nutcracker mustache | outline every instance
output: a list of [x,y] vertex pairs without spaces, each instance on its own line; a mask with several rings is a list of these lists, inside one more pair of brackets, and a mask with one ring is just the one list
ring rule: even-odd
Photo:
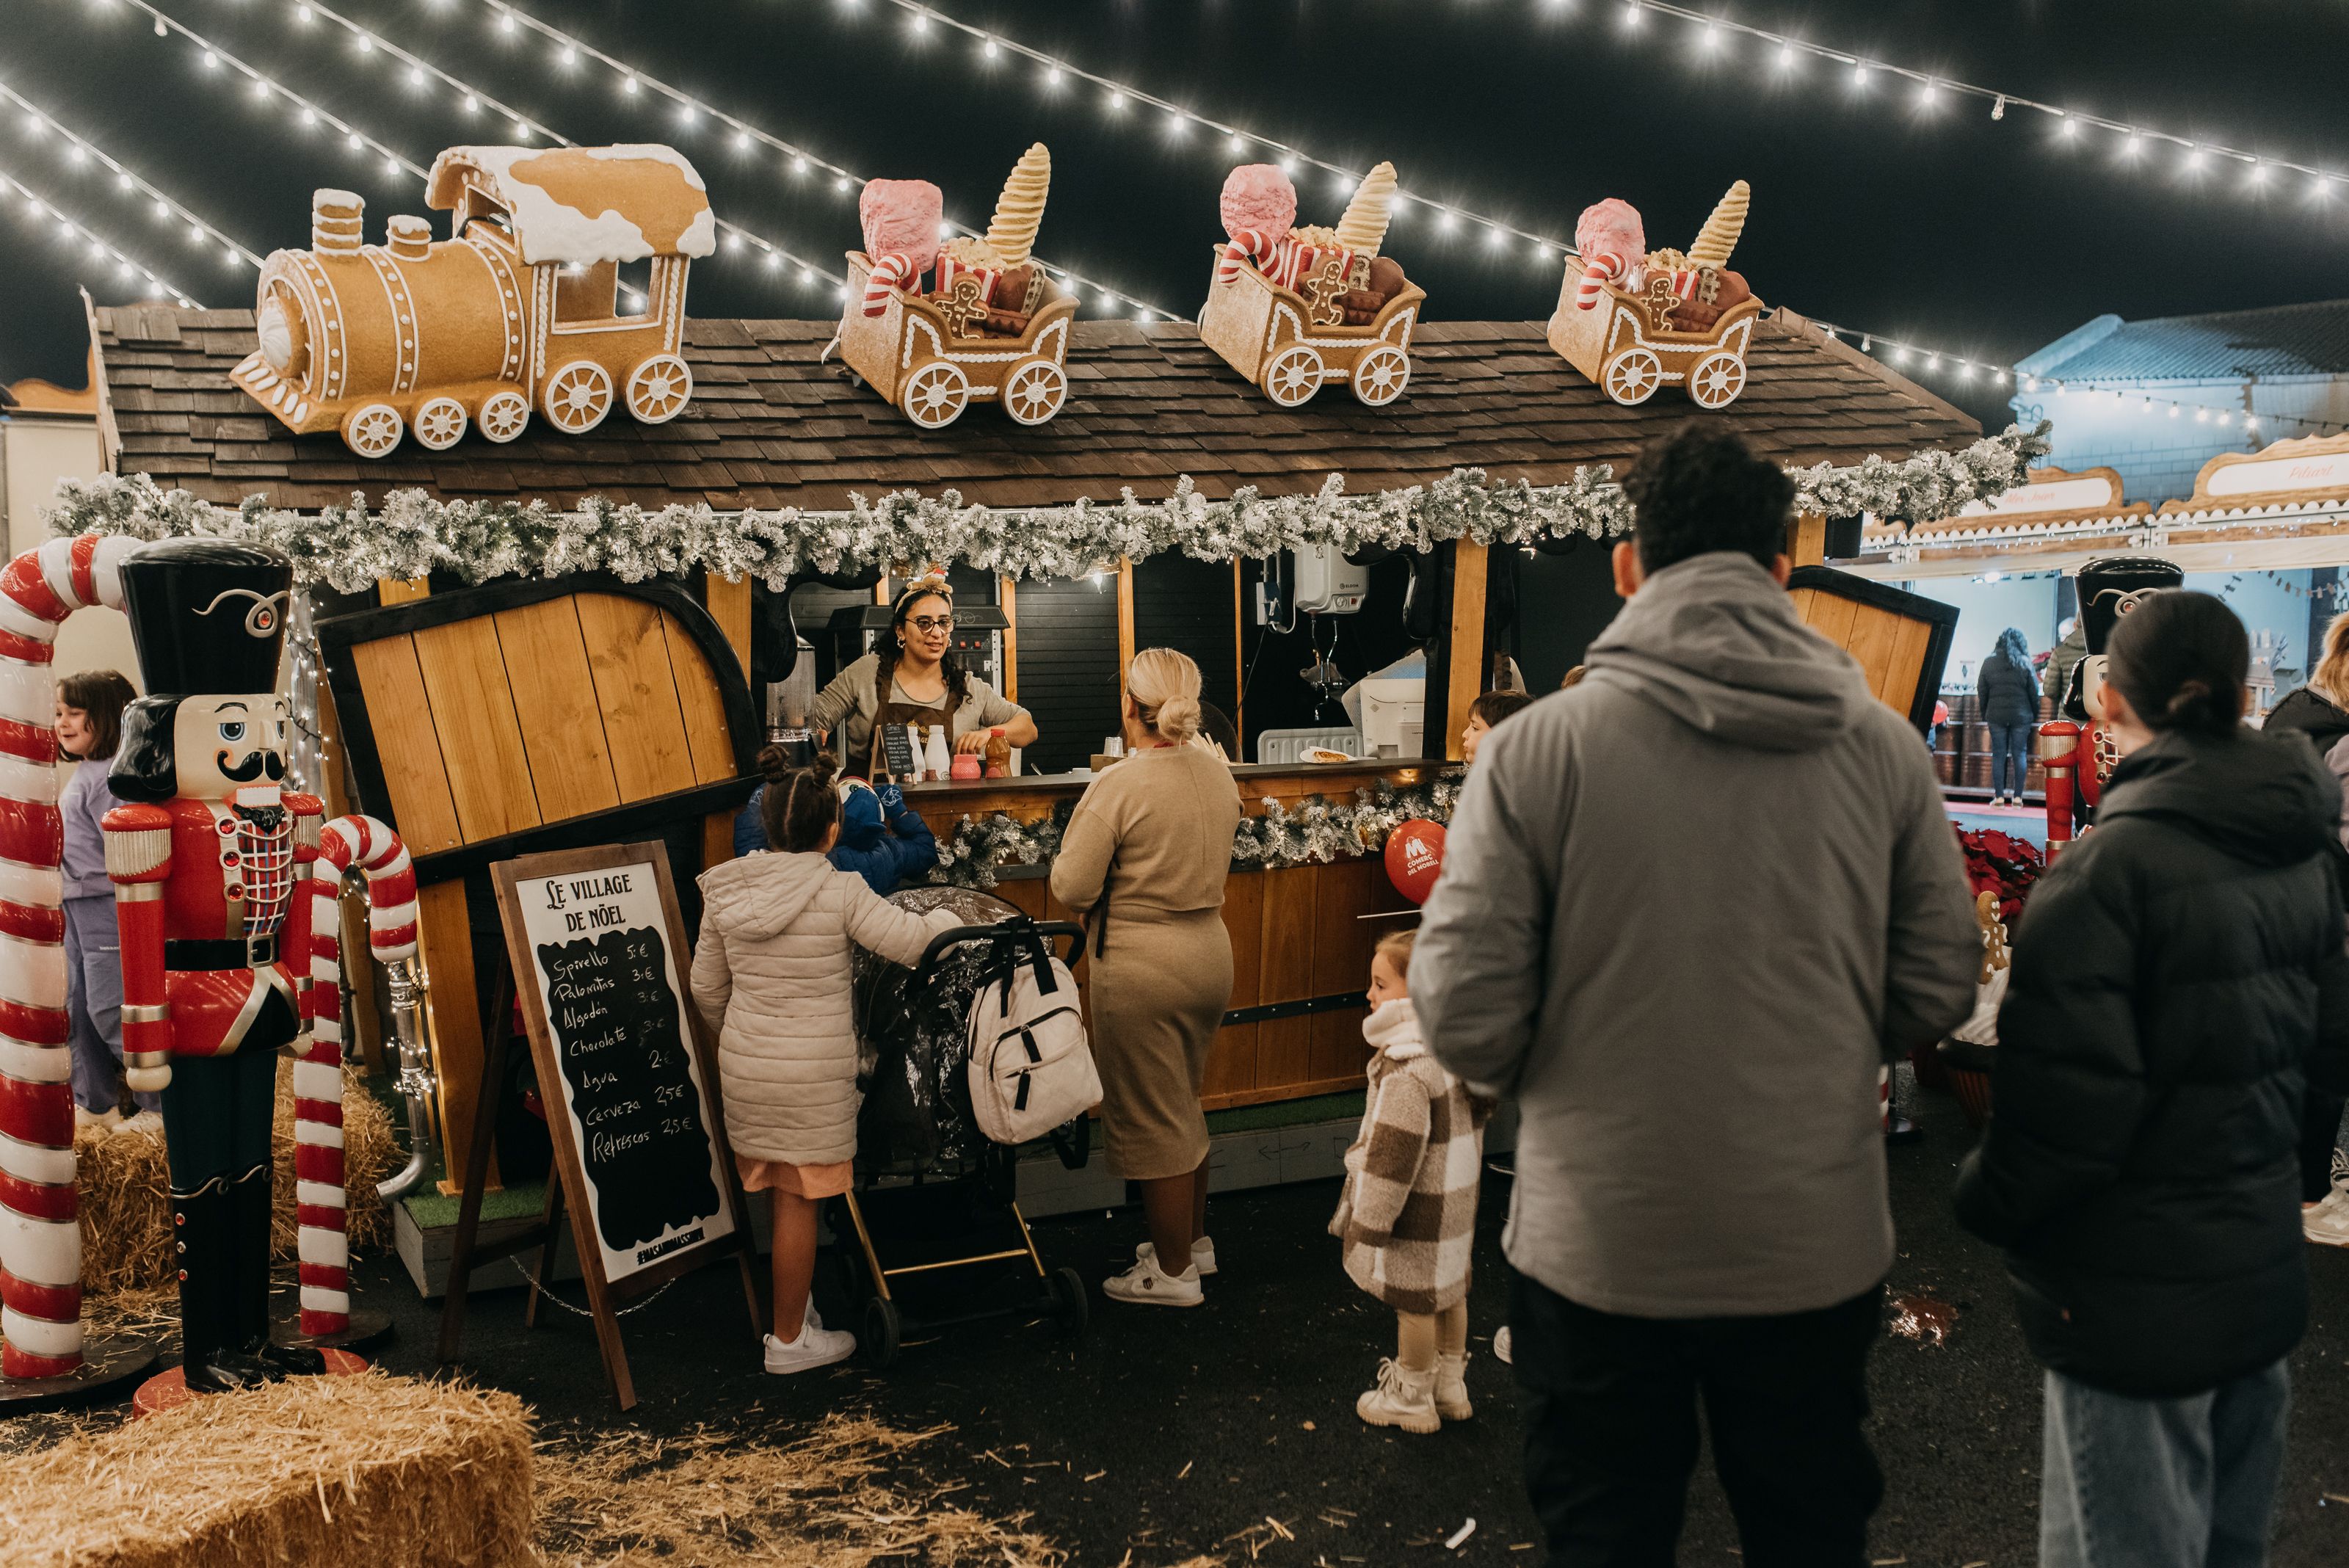
[[249,754],[243,762],[232,764],[229,753],[224,747],[216,753],[216,764],[222,776],[235,783],[249,782],[265,772],[272,782],[283,779],[285,763],[281,754],[273,750],[258,750]]

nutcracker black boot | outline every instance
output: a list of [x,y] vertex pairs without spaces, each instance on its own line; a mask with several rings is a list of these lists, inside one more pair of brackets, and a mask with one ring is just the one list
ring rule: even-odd
[[181,1302],[185,1386],[195,1392],[222,1392],[256,1385],[272,1376],[257,1360],[242,1353],[235,1343],[234,1246],[230,1196],[224,1180],[215,1179],[193,1194],[172,1193],[174,1249]]
[[272,1262],[272,1168],[266,1164],[254,1168],[231,1188],[236,1228],[237,1345],[256,1359],[274,1376],[324,1373],[324,1356],[314,1348],[275,1345],[271,1339],[270,1290]]

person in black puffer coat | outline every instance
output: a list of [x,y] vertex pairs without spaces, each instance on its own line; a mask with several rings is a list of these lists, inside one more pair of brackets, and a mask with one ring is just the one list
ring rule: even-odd
[[2035,888],[2021,927],[2000,1023],[1994,1114],[1982,1145],[1963,1162],[1955,1200],[1963,1224],[2005,1249],[2026,1339],[2045,1367],[2041,1564],[2143,1568],[2263,1562],[2289,1396],[2284,1359],[2304,1332],[2309,1301],[2300,1224],[2299,1116],[2311,1080],[2337,1090],[2349,1076],[2349,976],[2341,899],[2325,851],[2340,814],[2338,784],[2304,745],[2282,743],[2240,726],[2249,646],[2240,621],[2219,598],[2176,591],[2154,596],[2123,619],[2111,642],[2105,701],[2125,750],[2090,835],[2059,859]]
[[2322,654],[2306,684],[2283,697],[2270,712],[2262,726],[2267,733],[2303,732],[2320,757],[2327,753],[2342,740],[2349,737],[2349,613],[2334,617],[2325,629]]
[[1994,802],[2020,803],[2032,759],[2032,737],[2039,711],[2040,693],[2026,638],[2019,628],[2008,628],[1979,668],[1977,685],[1982,721],[1987,728],[1992,755],[1991,786]]

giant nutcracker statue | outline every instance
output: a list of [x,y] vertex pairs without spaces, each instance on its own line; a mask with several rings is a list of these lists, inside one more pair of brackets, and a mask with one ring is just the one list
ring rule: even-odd
[[2048,848],[2050,858],[2073,838],[2076,825],[2090,822],[2104,788],[2120,757],[2105,713],[2103,693],[2107,644],[2117,621],[2151,594],[2180,588],[2184,573],[2176,564],[2158,557],[2113,557],[2084,564],[2075,581],[2085,649],[2056,705],[2056,717],[2039,731],[2038,750],[2044,774]]
[[303,1032],[296,977],[305,970],[312,899],[296,899],[297,847],[316,851],[322,811],[316,798],[281,793],[288,710],[274,688],[293,570],[285,557],[271,549],[219,540],[179,539],[147,545],[122,561],[120,581],[148,695],[129,707],[109,787],[121,803],[104,817],[108,871],[116,887],[123,982],[123,1052],[133,1083],[162,1088],[187,1387],[209,1392],[325,1367],[317,1350],[272,1345],[268,1320],[273,1116],[277,1055]]

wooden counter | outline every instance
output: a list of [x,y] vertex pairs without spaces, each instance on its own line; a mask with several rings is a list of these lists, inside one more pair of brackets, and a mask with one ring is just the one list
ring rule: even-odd
[[[1234,991],[1210,1059],[1203,1103],[1210,1109],[1360,1089],[1368,1052],[1360,1030],[1371,949],[1380,935],[1414,924],[1417,909],[1393,888],[1378,855],[1268,871],[1248,862],[1233,865],[1222,913],[1234,947]],[[1074,774],[908,786],[906,798],[942,839],[965,817],[1003,813],[1023,823],[1045,817],[1062,801],[1079,796],[1094,775]],[[1245,812],[1260,815],[1267,797],[1291,810],[1314,794],[1350,803],[1354,791],[1383,778],[1400,788],[1427,782],[1436,770],[1433,763],[1392,759],[1340,764],[1235,767]],[[1048,890],[1048,867],[1001,867],[995,894],[1040,919],[1074,918]],[[1081,961],[1075,970],[1081,987],[1088,974]]]

